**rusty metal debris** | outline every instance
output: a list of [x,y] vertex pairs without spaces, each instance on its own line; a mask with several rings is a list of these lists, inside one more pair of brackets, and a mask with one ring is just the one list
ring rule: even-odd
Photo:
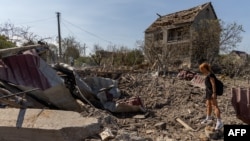
[[250,125],[250,89],[248,88],[244,88],[238,87],[240,88],[231,88],[232,98],[231,102],[236,112],[236,116],[245,123],[249,125]]

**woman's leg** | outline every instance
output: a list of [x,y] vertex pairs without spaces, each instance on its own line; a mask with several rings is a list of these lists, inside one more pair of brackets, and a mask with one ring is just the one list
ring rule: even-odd
[[221,118],[220,114],[220,110],[217,103],[217,99],[212,99],[211,101],[212,107],[213,105],[214,112],[216,116],[217,119],[220,119]]
[[220,110],[217,103],[217,99],[213,99],[212,101],[213,109],[214,107],[214,112],[216,116],[217,120],[215,130],[217,130],[223,127],[223,122],[222,124],[221,119]]
[[210,99],[206,100],[206,105],[207,111],[206,109],[207,118],[208,116],[211,117],[212,109],[212,101],[213,100]]
[[206,93],[206,112],[207,118],[205,119],[209,119],[210,118],[211,120],[212,106],[212,94],[211,94],[207,92]]
[[206,100],[206,117],[201,123],[201,124],[205,124],[213,119],[211,117],[212,109],[212,105],[211,100]]

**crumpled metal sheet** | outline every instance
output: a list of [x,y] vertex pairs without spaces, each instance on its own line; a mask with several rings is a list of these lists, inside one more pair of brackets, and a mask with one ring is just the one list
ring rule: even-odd
[[19,54],[5,57],[0,60],[0,81],[4,81],[12,83],[16,87],[23,91],[32,89],[33,88],[37,88],[41,89],[28,93],[34,97],[35,97],[41,101],[45,102],[49,105],[60,109],[67,110],[81,111],[82,110],[80,106],[76,101],[72,95],[69,89],[65,86],[63,78],[58,75],[56,70],[55,70],[50,66],[38,55],[36,50],[32,49],[33,50],[27,50]]
[[119,81],[115,80],[109,78],[97,77],[86,77],[83,79],[85,83],[89,86],[95,95],[97,95],[102,88],[107,88],[111,86],[112,85],[113,85],[113,89],[112,87],[108,92],[113,95],[114,98],[119,98],[121,95],[120,90],[118,88],[118,82]]
[[42,90],[44,90],[56,85],[63,83],[63,80],[57,75],[55,70],[53,69],[44,61],[38,56],[30,54],[21,54],[19,55],[15,55],[7,57],[4,58],[0,60],[0,74],[1,72],[0,79],[2,80],[13,83],[13,84],[22,85],[30,87],[39,88]]

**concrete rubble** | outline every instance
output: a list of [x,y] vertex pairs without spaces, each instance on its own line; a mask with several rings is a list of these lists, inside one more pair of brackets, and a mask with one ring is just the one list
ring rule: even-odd
[[100,124],[97,118],[89,117],[82,117],[79,112],[57,110],[41,109],[24,109],[9,108],[5,109],[0,109],[0,133],[1,135],[0,140],[17,141],[25,141],[29,140],[36,141],[53,141],[57,140],[64,141],[79,141],[89,136],[97,134],[101,131]]

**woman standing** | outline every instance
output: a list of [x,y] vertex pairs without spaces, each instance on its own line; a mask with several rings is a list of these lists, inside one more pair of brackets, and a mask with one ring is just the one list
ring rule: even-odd
[[201,122],[203,124],[208,123],[206,122],[212,121],[211,115],[212,111],[212,107],[214,110],[214,112],[216,116],[217,120],[215,128],[215,130],[217,130],[223,127],[223,123],[222,123],[220,114],[220,110],[217,103],[216,87],[215,82],[216,77],[214,73],[212,71],[210,65],[206,63],[202,63],[199,67],[200,71],[205,75],[206,75],[205,81],[205,85],[206,103],[206,119]]

